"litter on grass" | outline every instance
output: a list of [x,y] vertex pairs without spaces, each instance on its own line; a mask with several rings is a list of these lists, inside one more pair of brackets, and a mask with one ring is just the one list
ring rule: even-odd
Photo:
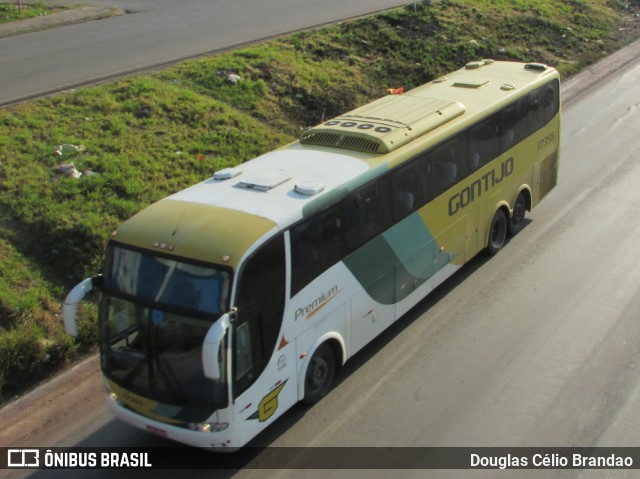
[[81,144],[82,145],[65,144],[61,144],[56,147],[55,152],[59,157],[66,157],[75,156],[81,153],[85,150],[85,146]]
[[82,172],[78,171],[75,166],[73,162],[67,163],[56,166],[56,171],[64,176],[68,176],[76,179],[82,177]]

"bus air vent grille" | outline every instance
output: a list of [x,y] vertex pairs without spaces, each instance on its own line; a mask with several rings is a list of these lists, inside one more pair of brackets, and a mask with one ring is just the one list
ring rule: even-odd
[[360,137],[344,136],[341,145],[344,148],[363,151],[368,152],[378,152],[379,147],[378,143],[365,138]]
[[458,102],[410,95],[389,95],[310,129],[302,135],[301,143],[328,146],[372,153],[389,153],[461,115],[466,111],[464,105]]
[[340,135],[335,133],[311,132],[303,134],[301,141],[304,143],[321,145],[328,146],[338,146],[340,139]]
[[300,141],[305,144],[312,144],[324,146],[328,146],[374,153],[379,151],[379,143],[358,135],[351,135],[343,133],[310,132],[304,133]]

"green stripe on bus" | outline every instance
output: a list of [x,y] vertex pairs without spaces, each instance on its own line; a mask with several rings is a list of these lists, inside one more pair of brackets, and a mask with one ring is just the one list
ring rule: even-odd
[[413,214],[380,236],[371,241],[344,259],[344,263],[364,289],[376,302],[387,305],[394,304],[402,300],[451,261],[451,255],[443,253],[419,215]]

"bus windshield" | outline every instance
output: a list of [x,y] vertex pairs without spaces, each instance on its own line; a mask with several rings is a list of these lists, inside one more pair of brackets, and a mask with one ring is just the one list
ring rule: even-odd
[[230,285],[230,272],[211,265],[202,266],[130,250],[112,245],[108,260],[105,278],[105,289],[120,295],[128,296],[144,303],[166,307],[199,315],[218,317],[227,310]]
[[202,364],[202,347],[204,339],[213,322],[226,310],[231,273],[212,266],[200,266],[126,249],[112,245],[108,257],[100,312],[102,367],[107,377],[126,389],[164,404],[212,411],[227,405],[225,366],[225,347],[220,348],[219,365],[222,377],[214,381],[205,377]]

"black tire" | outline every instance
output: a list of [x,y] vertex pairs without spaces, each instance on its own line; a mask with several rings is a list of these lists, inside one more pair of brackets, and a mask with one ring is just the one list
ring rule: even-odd
[[487,247],[488,252],[493,255],[497,254],[505,244],[508,226],[507,217],[503,209],[496,210],[496,212],[492,220],[489,231],[489,235]]
[[316,403],[329,392],[333,382],[336,367],[334,351],[330,345],[325,342],[317,349],[311,358],[305,374],[305,387],[304,402],[308,405],[312,405]]
[[515,235],[519,233],[523,228],[525,223],[525,217],[527,206],[525,197],[523,193],[520,193],[517,198],[514,204],[513,211],[509,223],[509,232],[511,235]]

